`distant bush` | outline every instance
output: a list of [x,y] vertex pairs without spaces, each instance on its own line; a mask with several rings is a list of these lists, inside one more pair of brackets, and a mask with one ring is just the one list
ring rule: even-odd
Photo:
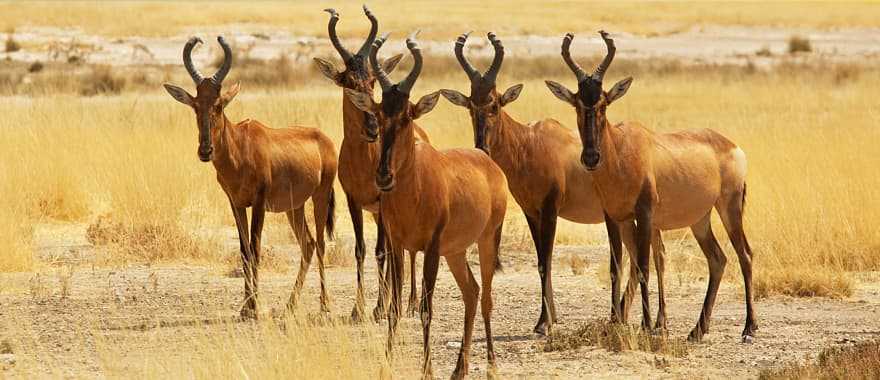
[[6,40],[5,45],[5,51],[8,53],[19,51],[21,48],[20,44],[15,40],[12,34],[9,34]]
[[126,78],[121,76],[116,75],[111,67],[106,65],[93,66],[91,72],[80,79],[80,94],[86,96],[92,96],[102,94],[117,94],[122,91],[126,84]]
[[794,54],[804,52],[811,52],[812,50],[811,44],[808,38],[800,36],[794,35],[789,38],[788,45],[788,50],[790,54]]
[[43,63],[39,61],[34,61],[28,68],[28,72],[31,73],[37,73],[43,70],[45,68],[44,67]]

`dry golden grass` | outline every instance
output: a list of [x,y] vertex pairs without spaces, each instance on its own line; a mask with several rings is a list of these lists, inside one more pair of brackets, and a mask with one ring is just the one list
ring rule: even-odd
[[[388,0],[369,1],[369,6],[381,19],[383,29],[405,32],[421,28],[426,38],[449,39],[463,31],[492,29],[503,34],[530,34],[557,35],[569,31],[592,31],[604,28],[646,35],[665,34],[707,25],[728,25],[831,28],[843,25],[854,27],[877,27],[880,23],[876,16],[879,6],[875,3],[844,4],[815,2],[794,2],[772,3],[748,2],[726,4],[722,7],[709,2],[576,2],[556,0],[541,3],[521,0],[461,1],[437,2],[419,0],[402,3]],[[204,3],[164,2],[140,2],[116,3],[68,2],[0,3],[0,30],[33,26],[49,26],[82,29],[86,32],[117,36],[139,35],[148,36],[167,36],[204,28],[223,29],[285,30],[298,34],[325,37],[328,16],[320,10],[329,7],[337,7],[345,21],[340,23],[340,33],[344,36],[364,34],[369,24],[362,18],[361,3],[352,1],[340,2],[309,1],[297,2],[261,2],[258,8],[247,2],[227,2],[219,6],[208,6]],[[504,16],[496,16],[503,9]]]
[[[208,379],[227,378],[364,379],[390,379],[392,372],[396,377],[413,378],[419,373],[418,355],[413,355],[405,348],[401,348],[391,364],[385,357],[386,330],[370,324],[351,325],[335,321],[300,318],[288,315],[259,322],[243,322],[227,317],[209,317],[196,321],[182,320],[180,327],[174,321],[148,321],[130,328],[142,333],[126,332],[127,325],[116,331],[105,323],[82,324],[64,332],[84,344],[71,344],[74,348],[94,357],[96,367],[86,373],[111,378],[164,379],[171,378]],[[29,321],[2,320],[0,327],[14,329],[16,333],[0,341],[0,352],[16,354],[17,362],[5,375],[29,377],[74,377],[58,358],[30,355],[28,351],[51,352],[39,338],[40,326]],[[203,316],[204,310],[193,310],[187,314]],[[161,329],[177,331],[172,334]]]
[[[868,206],[875,202],[874,190],[880,186],[879,157],[871,153],[880,133],[872,95],[880,82],[878,71],[847,67],[847,80],[839,80],[839,67],[800,68],[792,65],[770,73],[728,70],[673,71],[665,75],[622,65],[609,82],[633,69],[639,75],[627,97],[610,109],[610,120],[636,119],[659,132],[698,127],[714,128],[738,143],[748,154],[749,164],[746,229],[755,252],[756,281],[761,295],[776,294],[846,296],[854,285],[846,272],[880,269],[880,231],[873,227],[880,218],[880,209]],[[19,206],[1,211],[20,223],[3,223],[1,234],[16,237],[1,244],[15,244],[13,264],[4,263],[4,270],[27,269],[29,237],[16,231],[42,219],[92,220],[106,212],[116,222],[136,230],[156,226],[187,231],[196,239],[203,239],[198,232],[232,224],[226,201],[215,180],[213,168],[196,160],[196,130],[192,113],[158,88],[150,92],[86,98],[60,96],[0,98],[6,117],[1,120],[0,163],[4,180],[0,201]],[[245,82],[242,93],[227,111],[232,120],[252,117],[276,127],[294,124],[318,126],[338,143],[341,138],[338,89],[322,80],[292,92],[250,89]],[[439,147],[471,146],[470,121],[466,112],[443,101],[421,122]],[[574,110],[551,97],[540,79],[528,79],[522,97],[507,110],[522,122],[547,116],[557,118],[568,126],[574,126]],[[557,238],[560,244],[593,244],[604,241],[601,227],[562,224]],[[504,242],[532,250],[530,237],[515,202],[511,202]],[[460,75],[433,75],[418,83],[414,96],[445,87],[464,89]],[[738,267],[719,223],[715,229],[731,258],[728,278],[737,278]],[[346,212],[338,211],[341,226],[348,226]],[[554,71],[548,78],[572,82]],[[514,84],[502,73],[501,86]],[[672,246],[669,257],[678,254]]]
[[585,274],[586,270],[589,265],[588,260],[579,255],[575,254],[569,254],[565,259],[565,261],[571,269],[573,275],[577,275],[576,276]]
[[866,341],[850,346],[827,348],[820,353],[817,361],[798,365],[794,365],[780,369],[765,370],[761,372],[758,378],[762,380],[803,379],[875,379],[880,378],[880,341]]
[[685,357],[687,353],[687,347],[683,338],[670,338],[665,335],[652,335],[643,331],[639,327],[621,324],[608,323],[607,321],[594,321],[583,325],[574,330],[568,331],[554,331],[544,345],[544,352],[571,350],[584,346],[598,346],[613,352],[618,352],[636,350],[657,353],[674,357]]
[[[385,338],[382,330],[334,324],[318,326],[311,323],[291,320],[278,325],[274,323],[242,324],[228,323],[202,326],[192,335],[180,341],[171,342],[162,349],[141,357],[136,362],[119,354],[111,337],[104,337],[99,343],[99,354],[110,377],[135,377],[149,379],[165,379],[171,377],[183,377],[195,379],[227,378],[231,375],[244,378],[373,379],[390,377],[391,369],[385,356],[384,347]],[[414,376],[417,366],[412,358],[401,356],[394,362],[394,373],[398,376]]]

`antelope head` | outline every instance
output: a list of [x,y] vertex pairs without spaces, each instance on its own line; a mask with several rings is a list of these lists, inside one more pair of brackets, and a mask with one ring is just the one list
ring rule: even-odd
[[[407,46],[413,57],[415,63],[406,78],[393,85],[383,68],[379,65],[376,55],[388,36],[386,35],[375,41],[370,56],[371,65],[382,90],[382,103],[375,103],[369,93],[351,89],[344,90],[360,110],[376,117],[383,129],[380,136],[381,154],[376,179],[377,187],[383,192],[391,191],[394,186],[394,174],[411,158],[409,153],[414,145],[414,120],[430,112],[438,102],[439,91],[423,96],[415,105],[409,101],[411,90],[421,72],[423,61],[419,45],[415,39],[418,30],[406,39]],[[395,151],[401,153],[395,155]]]
[[[378,20],[364,4],[364,12],[371,23],[370,33],[365,41],[356,54],[352,54],[340,42],[336,32],[336,25],[339,19],[339,15],[335,9],[325,9],[331,16],[328,26],[328,32],[331,42],[343,61],[345,70],[338,70],[334,64],[321,58],[314,58],[314,62],[323,75],[342,88],[355,90],[368,93],[372,93],[375,80],[375,75],[371,72],[368,62],[371,47],[376,39],[378,30]],[[368,142],[373,142],[378,138],[379,128],[375,117],[365,112],[363,136]],[[393,71],[403,56],[401,53],[382,62],[381,67],[387,73]]]
[[471,88],[470,96],[466,96],[459,91],[448,89],[440,90],[441,94],[453,104],[467,108],[471,116],[474,130],[474,139],[475,147],[488,153],[490,144],[488,132],[496,128],[501,128],[501,108],[517,99],[523,87],[520,83],[509,88],[500,96],[496,90],[496,78],[504,58],[504,47],[493,32],[488,32],[488,38],[494,48],[494,57],[491,65],[483,75],[477,71],[468,61],[462,52],[469,33],[462,34],[457,40],[454,49],[456,57],[463,70],[470,80]]
[[239,83],[234,84],[230,90],[221,95],[221,86],[231,67],[232,61],[232,53],[231,49],[222,36],[218,36],[217,40],[224,52],[224,61],[216,73],[210,77],[203,77],[193,64],[191,56],[192,49],[198,44],[203,42],[199,37],[192,37],[185,45],[183,51],[183,62],[187,71],[196,85],[197,95],[193,96],[182,88],[168,83],[164,84],[166,90],[176,100],[191,107],[195,112],[199,135],[198,155],[201,161],[210,162],[213,158],[212,134],[223,121],[223,115],[224,109],[238,93],[240,88]]
[[606,110],[608,105],[625,95],[634,78],[628,77],[615,84],[610,91],[603,91],[602,84],[604,75],[614,57],[616,49],[613,41],[605,31],[599,31],[607,47],[607,54],[593,74],[588,76],[584,70],[572,60],[569,48],[574,37],[570,32],[564,37],[562,45],[562,58],[576,76],[578,83],[578,93],[573,93],[561,84],[549,80],[545,82],[553,94],[561,100],[575,107],[577,115],[577,122],[580,136],[583,146],[581,161],[588,171],[596,170],[601,161],[600,140],[607,125]]

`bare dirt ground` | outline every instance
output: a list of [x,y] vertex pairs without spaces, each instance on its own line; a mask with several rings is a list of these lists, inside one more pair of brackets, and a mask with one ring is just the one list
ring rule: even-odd
[[[172,342],[183,340],[199,330],[192,325],[217,316],[236,316],[242,296],[242,279],[229,276],[226,270],[194,266],[132,266],[105,268],[90,266],[88,257],[96,251],[84,239],[85,225],[55,225],[42,227],[38,234],[42,255],[57,262],[79,261],[66,283],[67,297],[63,297],[65,277],[51,268],[36,274],[0,274],[0,341],[12,341],[17,364],[0,365],[0,377],[105,377],[108,367],[99,357],[95,334],[83,331],[100,331],[127,361],[112,364],[117,371]],[[756,301],[760,329],[754,344],[739,343],[744,315],[742,287],[732,282],[723,283],[716,304],[711,333],[700,344],[690,344],[685,358],[661,357],[652,353],[634,351],[615,353],[594,346],[549,353],[543,351],[543,341],[531,334],[540,306],[538,302],[540,290],[533,251],[508,247],[502,252],[506,271],[495,278],[495,309],[493,324],[501,378],[752,378],[762,369],[814,357],[822,348],[876,337],[880,331],[880,283],[865,278],[851,298],[845,300],[772,298]],[[570,331],[589,321],[607,319],[609,292],[599,273],[607,270],[607,246],[557,246],[554,264],[554,284],[560,322],[555,328]],[[442,263],[435,298],[435,316],[432,328],[435,375],[443,379],[451,373],[458,352],[452,343],[461,340],[463,308],[455,282]],[[667,272],[670,337],[684,338],[696,320],[705,290],[705,279],[687,280],[672,271]],[[347,318],[354,302],[354,267],[333,267],[327,271],[333,318]],[[261,308],[267,313],[283,309],[296,273],[292,270],[285,274],[263,273],[261,280]],[[401,323],[402,350],[418,355],[421,337],[419,319],[407,316]],[[485,377],[485,339],[478,313],[470,374],[476,378]],[[313,265],[303,293],[304,310],[318,312],[317,272]],[[586,274],[575,275],[563,259],[572,253],[588,259]],[[375,260],[368,260],[368,303],[376,301]],[[289,243],[269,245],[276,251],[291,252],[298,267],[299,251]],[[226,242],[232,253],[237,242],[230,232]],[[384,322],[370,325],[381,332],[386,330]],[[640,315],[637,310],[629,320],[636,324]]]
[[[618,54],[633,59],[665,58],[694,63],[740,64],[752,63],[761,66],[787,59],[788,38],[795,36],[809,38],[814,53],[798,59],[820,59],[832,61],[855,62],[880,55],[880,30],[844,28],[827,31],[809,29],[703,26],[677,33],[654,36],[641,36],[611,31],[618,46]],[[0,55],[4,58],[25,62],[67,60],[66,51],[73,47],[91,63],[115,65],[179,64],[180,48],[190,35],[183,35],[171,38],[149,38],[134,36],[123,38],[112,38],[86,34],[77,30],[37,27],[16,29],[14,38],[24,44],[21,50]],[[282,54],[292,55],[297,62],[310,63],[311,57],[331,54],[332,48],[327,39],[307,36],[298,36],[272,29],[229,32],[229,27],[215,30],[200,30],[198,35],[205,39],[207,47],[194,50],[193,58],[200,66],[210,63],[220,53],[207,37],[223,33],[228,41],[245,50],[251,59],[273,59]],[[561,36],[502,36],[506,50],[517,56],[558,56]],[[604,46],[594,30],[574,31],[578,37],[574,43],[589,46],[581,54],[589,55],[604,51]],[[450,32],[448,41],[421,41],[422,48],[430,54],[449,54],[455,37],[466,30]],[[471,55],[492,55],[492,48],[481,34],[470,40]],[[402,43],[388,44],[386,55],[405,50]],[[359,46],[362,40],[343,40],[349,46]],[[756,56],[757,51],[767,49],[771,55]],[[396,38],[403,38],[404,31],[398,31]]]

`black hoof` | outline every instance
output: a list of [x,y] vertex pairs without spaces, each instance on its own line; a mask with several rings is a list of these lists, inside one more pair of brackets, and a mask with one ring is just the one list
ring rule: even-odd
[[688,342],[694,343],[698,343],[702,341],[703,334],[697,330],[692,330],[687,338]]
[[247,320],[256,320],[258,319],[258,315],[255,309],[249,307],[245,307],[241,309],[239,314],[241,319],[246,321]]
[[364,313],[362,309],[355,306],[352,311],[350,317],[352,322],[355,323],[361,323],[365,322]]
[[386,318],[387,314],[384,308],[379,308],[378,306],[374,308],[372,313],[374,321],[378,322]]
[[549,336],[550,330],[550,326],[546,323],[540,323],[534,327],[533,332],[539,337],[545,337]]

